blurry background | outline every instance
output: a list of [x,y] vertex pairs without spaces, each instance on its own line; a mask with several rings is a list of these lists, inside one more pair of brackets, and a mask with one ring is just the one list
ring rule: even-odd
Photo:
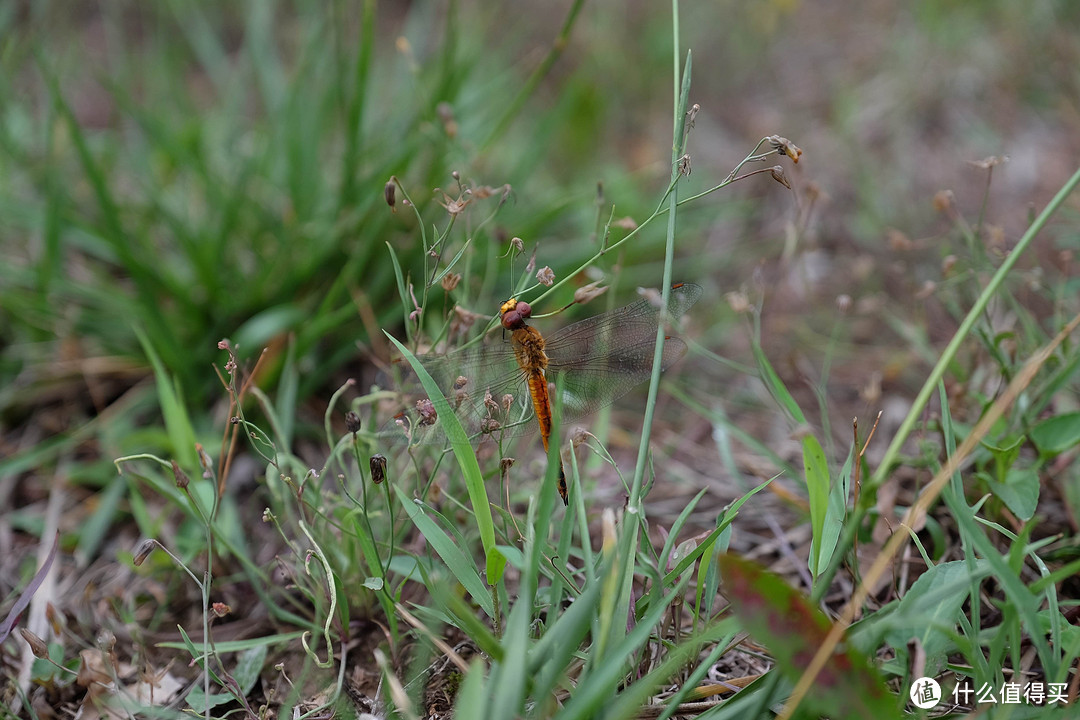
[[[382,327],[402,338],[404,318],[388,244],[414,279],[421,267],[420,226],[400,201],[394,214],[384,201],[384,183],[396,175],[422,212],[429,236],[449,220],[443,205],[460,194],[457,182],[498,191],[458,219],[445,258],[471,238],[469,274],[446,302],[438,285],[430,302],[440,310],[451,302],[488,314],[511,287],[505,240],[516,236],[562,279],[596,250],[596,233],[610,215],[642,221],[660,200],[670,171],[672,85],[670,7],[650,2],[572,4],[557,3],[95,3],[9,2],[0,7],[0,451],[0,500],[28,506],[48,485],[13,483],[19,473],[77,456],[76,478],[92,493],[112,474],[111,458],[133,452],[170,451],[147,361],[151,348],[172,376],[200,434],[220,438],[224,393],[210,363],[225,362],[216,342],[228,336],[248,363],[269,346],[258,382],[280,396],[283,365],[299,368],[289,395],[301,437],[309,420],[318,427],[330,393],[349,376],[371,379],[367,359]],[[691,203],[681,212],[675,277],[706,286],[687,333],[699,346],[732,359],[727,366],[692,350],[678,386],[762,441],[784,443],[790,430],[765,403],[764,391],[737,363],[751,364],[744,300],[762,312],[762,342],[778,371],[808,409],[828,395],[814,417],[847,446],[850,417],[899,416],[976,291],[979,259],[1000,258],[1077,165],[1080,142],[1078,5],[1068,2],[953,1],[808,3],[684,3],[681,20],[683,48],[693,51],[691,102],[701,106],[689,143],[692,172],[680,192],[684,196],[712,187],[767,134],[785,135],[806,151],[797,167],[784,162],[792,193],[763,174]],[[1011,291],[1024,312],[1004,308],[1003,323],[1048,323],[1077,284],[1072,252],[1080,241],[1075,201],[1022,262]],[[660,282],[663,230],[660,222],[598,264],[621,298]],[[685,445],[686,480],[693,488],[712,480],[714,428],[703,422]],[[513,193],[488,223],[505,183]]]
[[[141,538],[156,537],[199,572],[213,557],[214,599],[233,608],[217,640],[317,628],[327,616],[323,575],[310,575],[311,520],[341,596],[342,633],[363,647],[350,658],[352,685],[373,694],[382,677],[368,668],[374,646],[419,647],[380,588],[384,574],[404,604],[427,602],[415,563],[436,561],[400,505],[362,482],[360,450],[328,462],[329,448],[345,437],[344,409],[362,404],[385,348],[384,330],[399,338],[435,335],[453,306],[489,316],[512,291],[530,256],[568,282],[537,311],[556,310],[592,279],[612,287],[606,296],[543,324],[544,330],[631,300],[636,287],[661,284],[665,217],[579,273],[599,247],[609,218],[614,242],[652,215],[670,181],[673,122],[672,8],[647,0],[580,2],[54,2],[0,2],[0,599],[5,614],[44,562],[55,526],[61,540],[52,592],[37,592],[30,619],[48,635],[43,598],[54,599],[65,630],[52,632],[53,653],[72,663],[110,629],[121,654],[191,681],[195,672],[160,640],[182,649],[175,627],[201,628],[208,601],[163,552],[136,568],[132,556]],[[879,410],[884,416],[867,454],[869,474],[957,326],[1029,223],[1080,165],[1080,4],[1066,0],[683,2],[680,47],[693,52],[690,102],[698,106],[680,198],[717,185],[766,135],[783,135],[805,151],[797,165],[780,158],[790,191],[763,172],[680,208],[674,278],[703,285],[703,298],[685,317],[689,355],[665,376],[654,434],[656,483],[646,500],[656,547],[699,489],[707,491],[673,541],[715,526],[720,509],[767,478],[779,478],[741,509],[729,545],[808,588],[809,515],[800,438],[820,437],[835,477],[851,445],[853,417],[864,439]],[[1036,448],[1028,431],[1051,418],[1077,428],[1076,349],[1067,342],[965,468],[966,490],[989,522],[1016,532],[1035,516],[1033,539],[1061,533],[1062,557],[1074,557],[1080,510],[1073,436]],[[1080,204],[1072,197],[1020,261],[950,365],[943,387],[960,436],[1033,354],[1079,309]],[[937,395],[873,498],[858,549],[870,557],[945,455]],[[452,460],[424,487],[413,472],[406,487],[444,512],[462,548],[475,549],[478,533]],[[269,443],[230,435],[225,338],[237,349],[241,383],[260,361],[245,398],[245,415],[272,438],[279,465],[268,467]],[[287,647],[252,663],[249,691],[262,670],[266,687],[251,698],[315,696],[314,684],[290,690],[274,664],[304,662],[295,633]],[[625,502],[616,473],[581,452],[588,521]],[[624,471],[632,468],[642,405],[637,394],[612,409],[608,446]],[[939,507],[920,536],[933,560],[961,557],[955,522]],[[514,468],[513,500],[527,499],[544,467],[535,442]],[[82,703],[84,694],[69,681],[39,684],[32,697],[43,704]],[[0,650],[1,674],[29,673],[32,660],[13,636]],[[392,175],[416,205],[388,207],[385,187]],[[424,283],[455,257],[460,284]],[[806,418],[765,382],[770,364]],[[190,498],[221,501],[213,525]],[[424,328],[412,325],[413,293],[427,310]],[[995,598],[981,606],[995,615],[1018,616]],[[516,543],[509,519],[499,515],[501,542]],[[514,237],[523,239],[526,257],[506,256]],[[456,585],[433,569],[429,587]],[[391,477],[413,458],[392,455]],[[659,557],[649,546],[639,568]]]

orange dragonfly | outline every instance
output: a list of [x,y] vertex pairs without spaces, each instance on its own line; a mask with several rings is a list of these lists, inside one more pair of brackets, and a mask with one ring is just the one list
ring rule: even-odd
[[[545,337],[526,321],[532,316],[530,304],[511,298],[500,307],[501,326],[511,333],[510,342],[472,348],[436,357],[426,356],[419,358],[443,392],[468,433],[510,438],[539,428],[544,450],[548,450],[552,428],[552,402],[558,402],[565,422],[572,422],[611,403],[650,377],[660,312],[658,297],[645,297],[632,304],[574,323]],[[425,442],[445,437],[432,403],[419,391],[418,399],[395,417],[399,435],[403,430],[410,442]],[[669,322],[678,319],[700,298],[702,287],[689,282],[672,286],[666,315]],[[687,346],[680,338],[666,337],[660,366],[665,370],[685,355]],[[559,491],[564,503],[568,504],[567,482],[560,458]],[[561,376],[561,395],[552,399],[555,381]],[[414,379],[398,384],[419,386]]]

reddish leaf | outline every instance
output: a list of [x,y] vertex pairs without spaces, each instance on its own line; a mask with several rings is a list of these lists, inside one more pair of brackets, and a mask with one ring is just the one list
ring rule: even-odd
[[[723,554],[718,559],[724,596],[730,601],[735,614],[754,638],[770,650],[784,676],[796,682],[823,643],[832,626],[823,613],[779,577],[750,562],[730,554]],[[804,702],[816,712],[835,717],[886,718],[899,716],[897,699],[888,692],[880,675],[867,660],[852,650],[837,649],[828,660],[814,682],[813,689]]]

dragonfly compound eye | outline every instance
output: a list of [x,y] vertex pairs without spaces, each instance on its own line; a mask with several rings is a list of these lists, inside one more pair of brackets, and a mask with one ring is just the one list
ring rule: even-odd
[[507,311],[502,314],[501,322],[504,328],[512,331],[520,329],[525,326],[525,320],[531,316],[531,307],[528,303],[518,302],[514,308]]
[[522,328],[524,325],[524,318],[518,308],[507,312],[502,315],[501,322],[504,328],[507,330],[513,331]]

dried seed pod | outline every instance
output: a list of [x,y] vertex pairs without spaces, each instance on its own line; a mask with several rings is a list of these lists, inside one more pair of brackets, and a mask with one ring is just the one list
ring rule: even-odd
[[361,428],[361,418],[356,412],[349,410],[345,416],[345,422],[347,431],[354,434],[358,432]]
[[387,458],[381,454],[375,454],[369,460],[369,470],[370,468],[373,483],[377,484],[381,484],[386,478]]
[[396,185],[393,179],[391,179],[384,185],[384,198],[391,210],[396,213]]

